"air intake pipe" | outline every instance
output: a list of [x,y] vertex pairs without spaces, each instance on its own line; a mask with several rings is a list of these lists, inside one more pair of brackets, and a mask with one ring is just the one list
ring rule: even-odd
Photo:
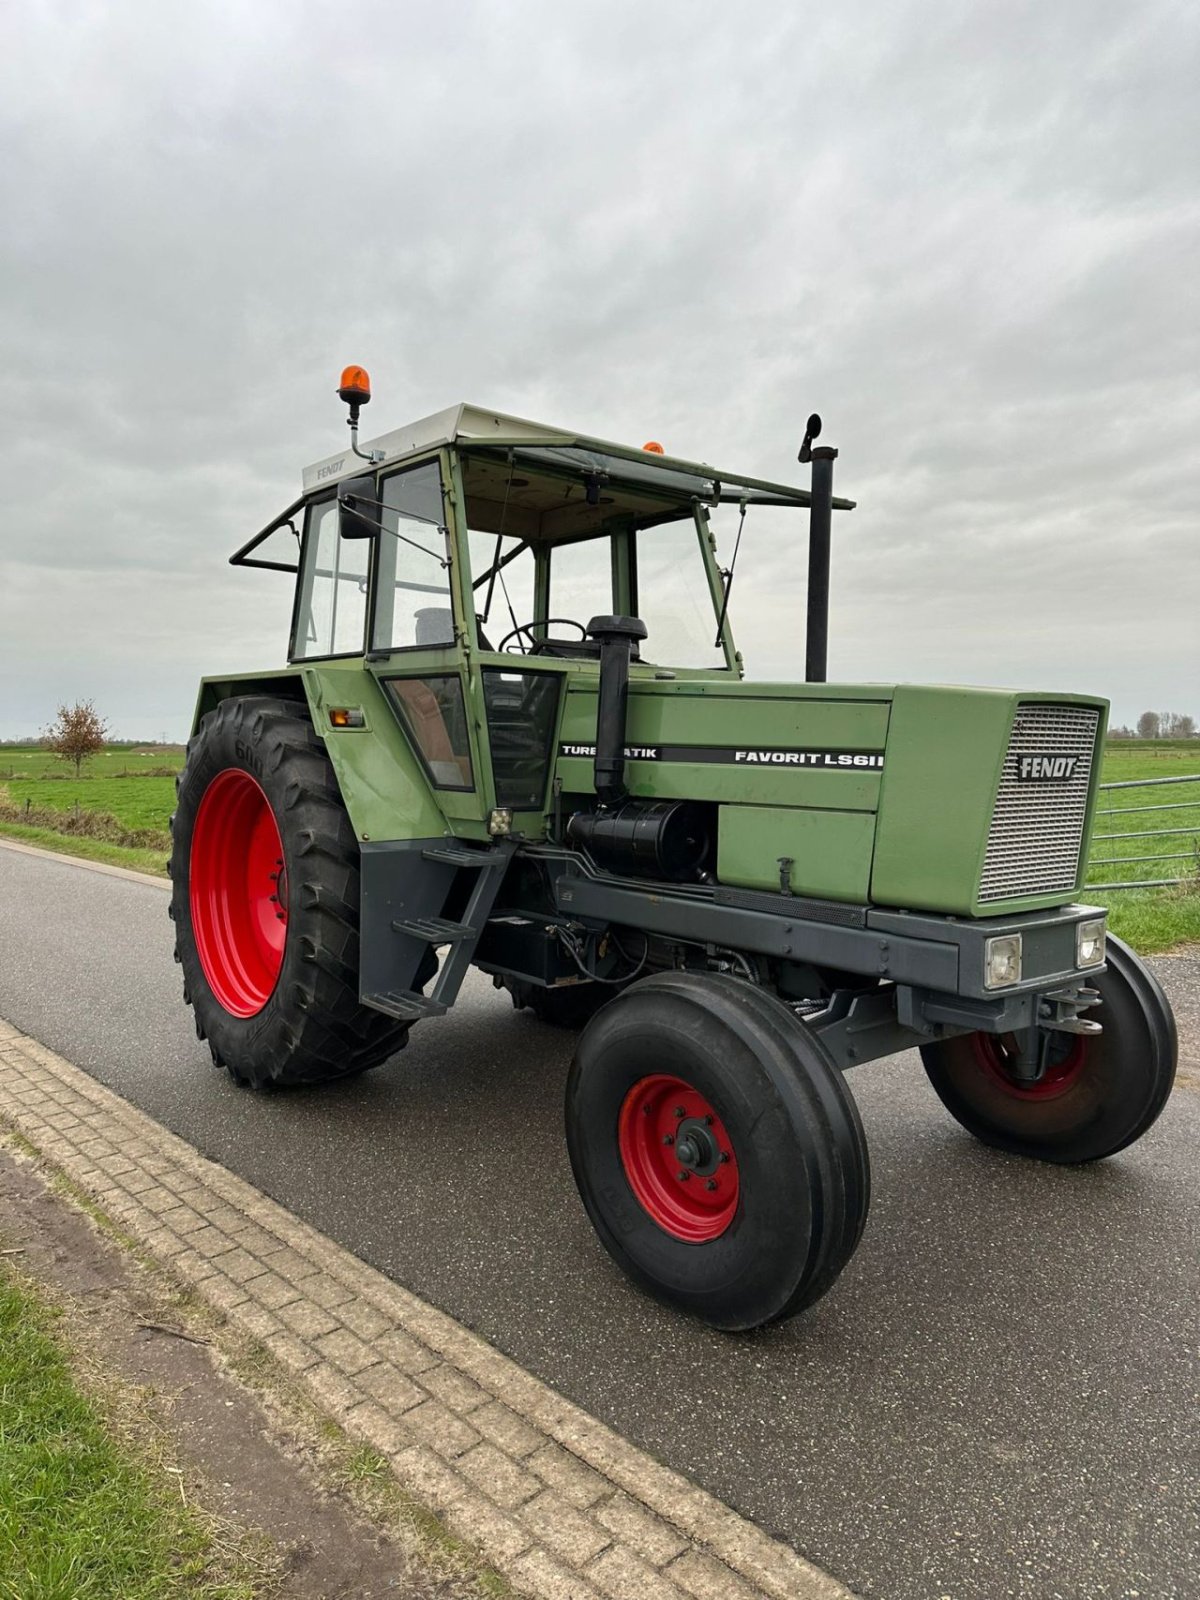
[[603,806],[614,805],[625,797],[624,770],[629,664],[634,644],[648,637],[646,626],[639,618],[624,616],[597,616],[588,621],[586,633],[600,644],[597,725],[594,765],[594,785],[598,798]]

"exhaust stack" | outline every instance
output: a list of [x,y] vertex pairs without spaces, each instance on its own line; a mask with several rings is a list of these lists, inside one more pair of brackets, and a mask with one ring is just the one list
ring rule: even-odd
[[813,447],[813,442],[822,432],[822,420],[818,413],[809,415],[798,459],[801,464],[811,464],[809,558],[806,631],[806,682],[823,682],[827,681],[827,658],[833,465],[839,451],[830,447]]

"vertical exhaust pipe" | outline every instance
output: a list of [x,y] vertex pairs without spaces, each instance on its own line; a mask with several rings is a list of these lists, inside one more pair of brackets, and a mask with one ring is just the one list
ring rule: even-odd
[[806,633],[806,682],[823,682],[827,681],[827,663],[833,468],[838,452],[832,447],[812,448],[812,441],[821,434],[821,417],[814,413],[809,417],[798,459],[802,463],[812,462]]
[[601,805],[613,805],[625,797],[624,773],[629,664],[634,643],[647,637],[647,628],[639,618],[624,616],[599,616],[590,620],[585,632],[600,643],[600,658],[596,742],[594,762],[594,786]]

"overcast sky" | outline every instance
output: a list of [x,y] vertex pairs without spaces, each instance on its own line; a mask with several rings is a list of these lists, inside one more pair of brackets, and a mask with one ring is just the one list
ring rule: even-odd
[[[1120,722],[1151,706],[1200,713],[1200,387],[1200,7],[1152,0],[881,0],[835,4],[593,3],[191,3],[17,0],[0,25],[4,515],[0,546],[0,737],[35,732],[60,700],[88,695],[130,737],[185,733],[200,673],[276,664],[285,653],[290,579],[227,567],[227,554],[298,493],[300,467],[342,445],[345,413],[332,392],[344,363],[365,363],[376,388],[366,431],[383,431],[462,399],[792,482],[804,416],[817,408],[840,455],[836,487],[860,505],[835,521],[830,679],[988,682],[1109,694]],[[801,678],[804,541],[751,520],[740,559],[734,625],[752,677]]]

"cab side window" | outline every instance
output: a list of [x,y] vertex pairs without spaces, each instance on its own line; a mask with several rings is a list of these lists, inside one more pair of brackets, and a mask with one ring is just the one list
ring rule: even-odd
[[343,540],[338,533],[337,503],[332,499],[311,505],[308,509],[293,654],[293,659],[309,659],[348,654],[361,654],[364,646],[369,566],[372,540]]

